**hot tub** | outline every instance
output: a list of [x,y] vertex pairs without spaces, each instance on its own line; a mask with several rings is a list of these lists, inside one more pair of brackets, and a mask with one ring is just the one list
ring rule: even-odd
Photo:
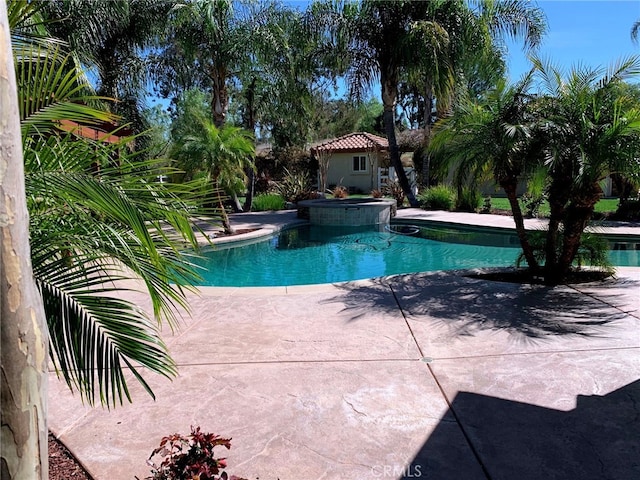
[[298,217],[308,219],[314,225],[348,226],[387,225],[395,214],[396,200],[373,198],[366,198],[326,199],[305,200],[298,203]]

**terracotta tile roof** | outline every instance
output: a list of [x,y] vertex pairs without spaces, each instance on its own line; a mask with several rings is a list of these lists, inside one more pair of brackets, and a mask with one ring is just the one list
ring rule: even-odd
[[388,150],[388,139],[366,132],[355,132],[337,138],[324,141],[316,145],[311,148],[312,153],[322,150],[330,150],[333,152],[363,152],[371,150]]
[[117,143],[123,139],[121,138],[133,135],[133,132],[127,128],[119,127],[115,124],[107,122],[91,126],[79,124],[79,123],[64,119],[59,122],[58,127],[61,130],[65,132],[72,133],[76,136],[98,141],[109,143]]

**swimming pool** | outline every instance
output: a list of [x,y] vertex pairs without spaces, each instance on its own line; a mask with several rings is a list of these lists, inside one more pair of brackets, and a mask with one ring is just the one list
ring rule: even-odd
[[[513,266],[520,252],[519,243],[515,234],[508,232],[489,232],[473,229],[417,225],[411,229],[394,225],[390,227],[334,227],[307,225],[283,231],[263,241],[237,246],[207,250],[194,263],[201,266],[202,286],[285,286],[341,282],[397,274],[430,271],[490,267]],[[611,250],[612,263],[621,266],[639,265],[640,250]]]

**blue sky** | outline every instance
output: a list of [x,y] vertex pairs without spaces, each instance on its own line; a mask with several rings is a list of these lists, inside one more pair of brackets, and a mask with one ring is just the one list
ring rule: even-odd
[[[546,12],[548,26],[548,32],[540,48],[539,54],[542,58],[551,60],[554,65],[560,66],[566,71],[577,64],[593,67],[608,66],[622,57],[634,54],[640,54],[640,45],[632,43],[630,33],[633,23],[640,19],[640,0],[538,0],[537,4]],[[512,81],[517,79],[529,70],[530,64],[522,51],[521,44],[509,44],[509,76]]]

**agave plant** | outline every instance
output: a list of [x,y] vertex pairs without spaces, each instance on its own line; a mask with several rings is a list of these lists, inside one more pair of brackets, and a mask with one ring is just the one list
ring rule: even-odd
[[[10,2],[9,7],[17,77],[25,163],[25,180],[30,219],[32,261],[35,279],[42,295],[49,329],[52,361],[69,386],[80,393],[83,400],[93,405],[97,395],[102,403],[109,405],[131,399],[126,372],[130,372],[152,396],[152,391],[140,372],[141,367],[168,377],[175,375],[176,368],[160,335],[161,321],[176,322],[176,307],[187,308],[186,291],[197,276],[183,250],[185,246],[197,247],[197,230],[193,227],[196,214],[200,214],[186,192],[202,190],[186,186],[154,182],[157,176],[169,174],[159,161],[140,161],[130,147],[136,138],[125,137],[108,142],[87,138],[78,130],[117,120],[99,106],[106,100],[94,95],[75,61],[60,43],[47,38],[45,29],[32,2]],[[128,289],[123,280],[138,279],[151,300],[153,311],[146,313],[122,294]]]

